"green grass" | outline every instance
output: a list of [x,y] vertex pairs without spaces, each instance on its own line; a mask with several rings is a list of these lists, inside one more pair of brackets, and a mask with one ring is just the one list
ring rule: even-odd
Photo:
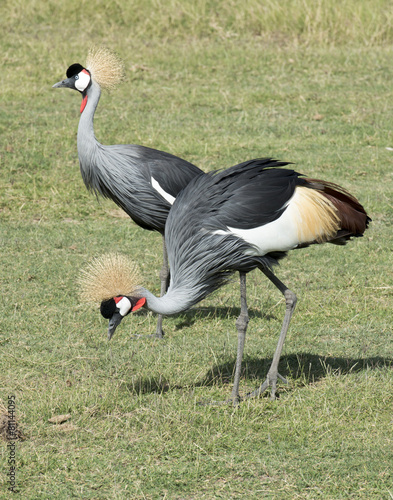
[[[392,410],[393,404],[392,267],[393,167],[392,106],[392,10],[388,1],[302,2],[207,2],[104,2],[23,2],[18,0],[0,4],[1,48],[3,63],[0,103],[0,342],[2,353],[0,396],[4,403],[10,393],[16,396],[17,414],[27,440],[17,443],[17,486],[21,498],[155,498],[389,499],[393,496]],[[75,139],[81,101],[76,93],[51,89],[72,62],[83,62],[90,43],[102,43],[117,51],[125,61],[127,78],[114,92],[103,94],[96,116],[96,135],[103,143],[137,143],[165,150],[191,160],[206,171],[264,155],[295,162],[298,171],[341,184],[356,195],[374,219],[365,237],[340,248],[326,245],[291,253],[276,273],[299,297],[279,368],[290,383],[279,387],[279,400],[272,402],[266,397],[242,403],[238,408],[199,406],[198,401],[224,399],[230,394],[236,350],[236,318],[239,313],[238,279],[185,313],[165,320],[164,341],[132,337],[155,331],[155,316],[141,311],[123,321],[111,343],[106,342],[106,324],[97,311],[78,302],[75,278],[87,259],[108,251],[126,252],[140,264],[145,286],[158,294],[161,257],[160,235],[144,232],[132,223],[109,201],[98,201],[85,190],[79,171]],[[284,300],[259,272],[248,275],[249,324],[241,383],[242,394],[262,383],[271,362],[284,312]],[[7,447],[1,444],[0,498],[7,498]],[[50,416],[71,413],[71,419],[58,427],[48,422]]]

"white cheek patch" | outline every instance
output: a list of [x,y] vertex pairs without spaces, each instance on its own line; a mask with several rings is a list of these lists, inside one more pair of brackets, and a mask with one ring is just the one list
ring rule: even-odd
[[132,307],[132,305],[130,301],[127,297],[123,297],[117,304],[117,307],[119,310],[120,315],[124,317],[125,316],[129,313]]
[[160,185],[157,180],[155,180],[152,176],[151,179],[152,187],[167,201],[168,201],[172,206],[175,200],[175,197],[174,197],[165,191]]
[[82,92],[86,89],[90,82],[90,77],[89,73],[85,70],[82,70],[78,75],[78,79],[76,79],[75,84],[76,89]]

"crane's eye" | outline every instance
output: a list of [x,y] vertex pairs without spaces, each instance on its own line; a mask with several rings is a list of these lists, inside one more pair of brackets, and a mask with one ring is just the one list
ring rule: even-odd
[[79,75],[75,75],[75,80],[78,80],[79,79]]

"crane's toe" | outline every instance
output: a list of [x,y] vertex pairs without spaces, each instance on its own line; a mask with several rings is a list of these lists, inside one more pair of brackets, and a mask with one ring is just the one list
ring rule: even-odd
[[277,379],[280,379],[284,384],[288,384],[287,379],[277,372],[269,372],[267,375],[266,380],[262,383],[260,387],[249,393],[244,397],[248,399],[251,398],[258,397],[264,393],[271,386],[271,394],[270,399],[275,401],[276,397],[277,383]]

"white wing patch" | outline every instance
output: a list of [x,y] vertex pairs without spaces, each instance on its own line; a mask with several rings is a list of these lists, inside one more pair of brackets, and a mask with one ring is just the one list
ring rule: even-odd
[[174,203],[175,199],[175,197],[174,197],[165,191],[160,185],[157,180],[155,180],[152,176],[151,179],[152,187],[167,201],[172,205]]
[[288,251],[303,243],[320,242],[328,240],[339,229],[338,218],[332,204],[318,191],[302,187],[298,187],[290,200],[284,205],[286,209],[278,219],[265,225],[249,229],[240,229],[228,226],[228,231],[218,230],[213,233],[223,235],[232,234],[242,239],[254,247],[246,252],[250,255],[262,256],[275,251]]
[[[274,221],[264,225],[250,229],[241,229],[229,227],[227,234],[231,233],[252,245],[253,249],[248,250],[246,253],[250,255],[262,256],[275,251],[287,251],[293,249],[299,244],[298,229],[289,210],[285,210],[283,214],[279,218]],[[221,230],[221,234],[225,233]]]

